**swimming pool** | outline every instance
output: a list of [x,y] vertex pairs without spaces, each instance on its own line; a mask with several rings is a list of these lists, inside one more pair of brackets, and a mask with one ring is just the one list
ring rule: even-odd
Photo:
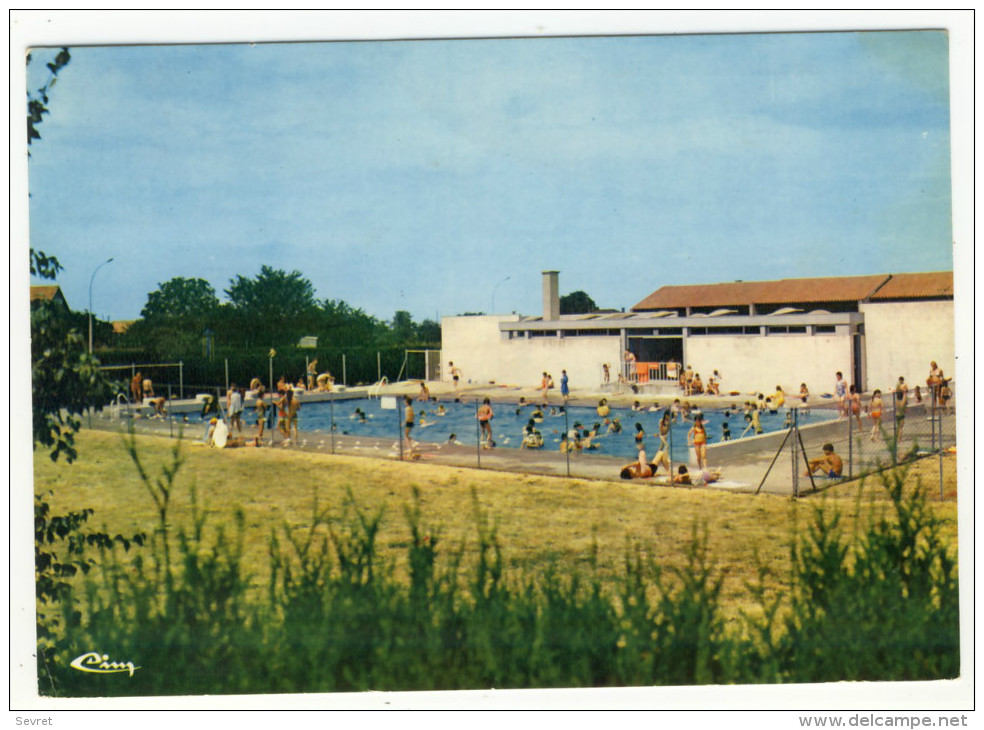
[[[612,408],[607,418],[620,420],[621,433],[610,432],[594,407],[568,406],[565,413],[560,405],[542,408],[543,420],[535,425],[543,437],[543,450],[558,451],[562,435],[580,424],[580,429],[590,429],[599,422],[598,436],[594,441],[598,448],[588,453],[634,459],[638,456],[635,436],[637,423],[643,427],[647,454],[654,455],[659,443],[659,423],[665,409],[655,411]],[[352,399],[304,404],[299,411],[298,427],[300,431],[315,434],[330,434],[333,408],[336,434],[373,438],[398,439],[403,427],[404,399],[398,398],[398,410],[384,409],[378,399]],[[431,400],[426,402],[413,400],[416,424],[412,432],[413,439],[420,442],[447,443],[452,433],[459,444],[475,448],[479,440],[476,412],[478,405],[476,401]],[[492,403],[494,414],[492,422],[493,438],[498,448],[521,448],[524,428],[534,411],[533,404]],[[723,423],[728,423],[732,440],[740,438],[747,424],[741,409],[734,410],[729,404],[703,410],[709,445],[722,442]],[[687,435],[692,425],[692,421],[680,420],[672,424],[670,437],[671,457],[674,461],[689,461]],[[760,412],[763,433],[783,430],[788,411],[781,409],[776,413]],[[813,411],[799,416],[800,425],[823,422],[831,417],[829,413]],[[356,414],[357,409],[365,415],[364,420]],[[251,413],[247,411],[245,420],[249,423]],[[438,415],[438,409],[443,406],[444,415]],[[755,435],[750,429],[745,436]]]

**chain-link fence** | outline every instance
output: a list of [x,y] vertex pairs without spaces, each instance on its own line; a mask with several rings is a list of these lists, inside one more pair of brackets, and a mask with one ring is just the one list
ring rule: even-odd
[[300,395],[286,400],[281,394],[266,394],[259,410],[253,393],[246,396],[241,417],[230,419],[228,391],[215,385],[163,413],[118,406],[102,412],[101,427],[117,427],[129,418],[143,430],[207,441],[214,421],[223,421],[230,445],[276,447],[530,473],[632,482],[656,486],[704,486],[741,492],[801,496],[905,462],[920,462],[921,479],[937,481],[941,496],[955,483],[955,412],[948,402],[937,403],[933,392],[929,400],[903,404],[890,397],[879,407],[877,402],[858,403],[857,413],[842,416],[833,402],[811,407],[757,409],[723,399],[706,401],[702,409],[630,402],[611,408],[605,398],[566,400],[555,394],[525,398],[495,391],[454,393],[446,388],[434,397],[418,383],[398,383],[386,388]]

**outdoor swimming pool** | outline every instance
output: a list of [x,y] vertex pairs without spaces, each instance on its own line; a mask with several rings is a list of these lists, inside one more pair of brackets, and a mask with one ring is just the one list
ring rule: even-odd
[[[634,460],[637,455],[635,436],[637,422],[643,426],[647,454],[653,456],[659,443],[659,423],[665,409],[655,411],[612,408],[608,419],[619,419],[622,429],[620,433],[609,433],[595,407],[568,406],[565,413],[558,404],[544,409],[542,422],[535,424],[543,437],[543,450],[558,451],[562,435],[579,423],[582,430],[600,422],[598,437],[593,441],[599,447],[589,453],[614,456]],[[303,404],[299,412],[298,426],[301,433],[330,434],[332,409],[338,435],[398,440],[403,427],[403,398],[397,398],[397,410],[384,409],[379,399],[351,399]],[[457,403],[450,400],[413,401],[417,421],[411,435],[416,442],[446,443],[452,433],[459,444],[475,448],[479,440],[476,412],[479,402],[470,399]],[[534,410],[534,405],[493,402],[494,417],[492,421],[493,437],[498,448],[521,448],[523,430]],[[722,425],[728,422],[732,440],[740,438],[747,424],[740,407],[735,412],[729,403],[703,411],[709,444],[721,443]],[[670,436],[671,458],[675,461],[689,461],[687,436],[693,422],[681,420],[673,423]],[[763,433],[782,430],[788,412],[781,408],[777,413],[761,412]],[[800,426],[830,419],[831,414],[821,410],[799,415]],[[356,408],[366,415],[364,421],[356,415]],[[438,415],[438,406],[443,406],[446,415]],[[750,429],[746,436],[755,435]],[[246,422],[251,414],[247,409]]]

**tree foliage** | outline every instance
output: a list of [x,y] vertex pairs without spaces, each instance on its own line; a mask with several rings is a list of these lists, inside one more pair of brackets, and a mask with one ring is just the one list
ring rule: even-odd
[[297,269],[289,273],[263,264],[259,274],[252,278],[237,275],[225,293],[233,306],[245,315],[263,320],[277,319],[281,320],[309,316],[317,307],[313,285]]
[[[36,140],[41,140],[41,135],[37,128],[43,122],[43,115],[49,113],[47,106],[49,102],[48,92],[56,84],[58,72],[67,65],[71,58],[69,50],[62,47],[57,53],[52,61],[48,62],[46,66],[50,73],[44,85],[33,92],[28,92],[27,117],[27,140],[29,146]],[[28,66],[32,60],[32,54],[27,55]]]
[[559,306],[561,314],[586,314],[597,310],[597,306],[592,298],[583,291],[579,290],[564,295],[559,298]]
[[170,320],[184,318],[203,318],[215,313],[220,304],[214,289],[208,282],[200,278],[175,277],[167,282],[158,285],[158,289],[148,295],[148,300],[141,312],[141,317],[150,320]]
[[78,456],[74,446],[74,434],[81,426],[80,415],[86,408],[107,404],[111,394],[111,385],[99,367],[99,361],[87,352],[86,340],[71,324],[71,320],[61,308],[42,302],[31,311],[32,389],[33,435],[34,444],[51,449],[52,461],[63,455],[69,463]]

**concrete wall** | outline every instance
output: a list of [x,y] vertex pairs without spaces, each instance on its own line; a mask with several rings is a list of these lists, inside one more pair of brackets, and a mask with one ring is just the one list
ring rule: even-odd
[[621,351],[618,337],[544,337],[505,339],[498,330],[498,322],[519,320],[515,315],[498,316],[452,317],[442,318],[442,378],[450,381],[447,362],[452,360],[462,371],[462,384],[488,384],[490,380],[503,385],[515,385],[525,387],[538,387],[544,370],[552,374],[558,391],[562,369],[567,369],[571,389],[596,388],[601,384],[601,367],[604,362],[612,364],[612,381],[616,380],[617,368]]
[[845,379],[850,383],[851,347],[850,336],[845,335],[816,335],[723,336],[719,335],[689,337],[684,342],[685,364],[691,365],[705,383],[715,368],[720,372],[722,392],[738,391],[744,394],[750,392],[772,393],[778,383],[789,397],[799,393],[800,383],[806,383],[814,399],[822,393],[834,391],[835,372],[842,371]]
[[955,375],[955,344],[954,303],[950,301],[863,303],[860,310],[865,315],[865,324],[869,391],[879,387],[883,391],[895,386],[899,376],[903,376],[911,387],[918,385],[925,387],[930,361],[936,361],[947,377]]

